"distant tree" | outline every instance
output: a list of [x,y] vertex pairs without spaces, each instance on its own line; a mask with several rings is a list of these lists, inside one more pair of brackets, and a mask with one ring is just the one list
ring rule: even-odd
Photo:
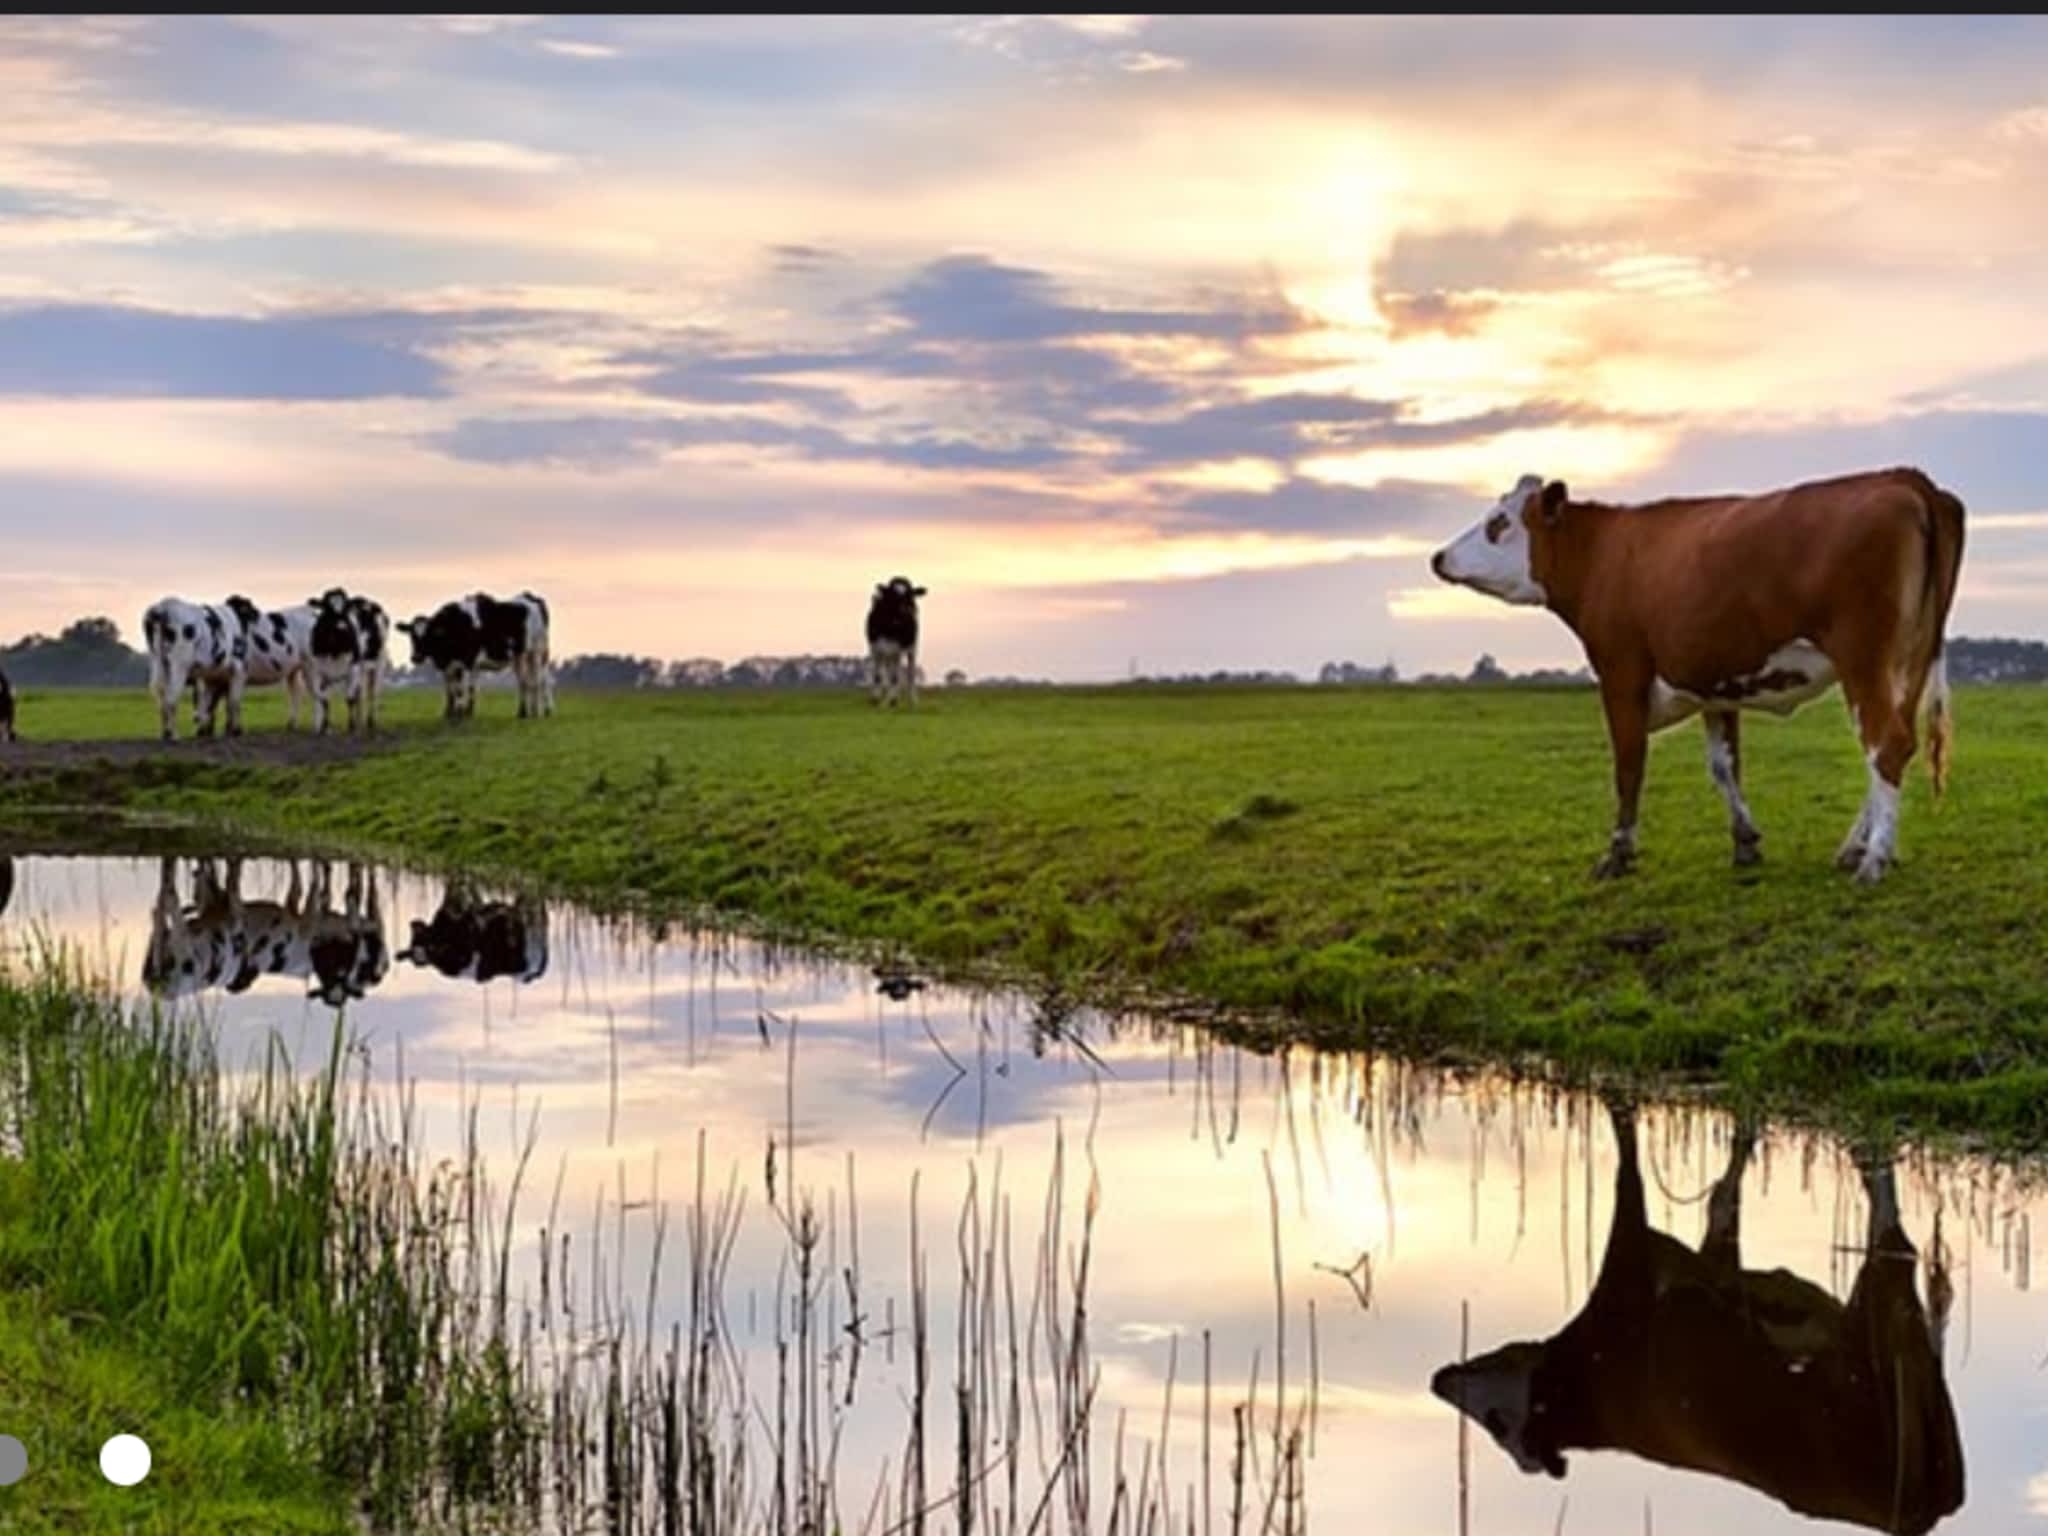
[[968,683],[968,676],[963,670],[956,668],[947,671],[944,680],[946,688],[966,687]]
[[608,653],[572,656],[558,665],[555,676],[559,685],[573,687],[606,688],[643,688],[659,686],[665,670],[658,659]]
[[117,625],[109,618],[95,616],[74,621],[55,639],[35,633],[0,651],[0,665],[15,685],[54,687],[141,687],[147,684],[149,666],[145,656],[122,643]]
[[1958,684],[1988,682],[2029,682],[2048,681],[2048,644],[2028,639],[1956,637],[1945,642],[1944,655],[1951,681]]
[[1508,681],[1508,675],[1489,652],[1478,657],[1466,681],[1475,684],[1488,684]]

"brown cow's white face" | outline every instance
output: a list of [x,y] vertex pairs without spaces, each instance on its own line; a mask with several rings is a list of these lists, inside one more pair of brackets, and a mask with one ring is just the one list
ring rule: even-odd
[[1546,603],[1548,593],[1532,574],[1530,537],[1525,515],[1531,501],[1542,493],[1542,477],[1524,474],[1515,487],[1500,498],[1486,516],[1432,556],[1431,569],[1443,581],[1470,587],[1510,604],[1536,606]]
[[1567,1467],[1563,1456],[1543,1442],[1535,1417],[1533,1377],[1544,1350],[1538,1344],[1522,1343],[1510,1344],[1464,1364],[1445,1366],[1433,1376],[1432,1393],[1484,1428],[1524,1473],[1562,1477]]

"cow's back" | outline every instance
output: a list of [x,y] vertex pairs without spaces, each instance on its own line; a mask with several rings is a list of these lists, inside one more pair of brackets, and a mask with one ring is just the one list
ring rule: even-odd
[[1802,641],[1823,647],[1889,606],[1885,619],[1911,617],[1925,581],[1933,510],[1929,483],[1915,471],[1887,471],[1802,484],[1764,494],[1702,498],[1656,503],[1616,514],[1591,576],[1589,600],[1595,628],[1607,630],[1616,645],[1638,644],[1646,649],[1659,678],[1677,688],[1703,693],[1727,678],[1753,674],[1781,649]]

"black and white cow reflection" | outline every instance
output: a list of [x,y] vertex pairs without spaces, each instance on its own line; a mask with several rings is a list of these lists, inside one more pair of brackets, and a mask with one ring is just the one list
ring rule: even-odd
[[1869,1211],[1861,1261],[1847,1303],[1786,1270],[1743,1270],[1739,1250],[1740,1184],[1755,1138],[1738,1134],[1726,1170],[1710,1192],[1708,1233],[1697,1251],[1648,1225],[1633,1113],[1609,1106],[1619,1150],[1613,1221],[1597,1281],[1580,1313],[1548,1340],[1516,1342],[1436,1372],[1431,1389],[1486,1430],[1524,1472],[1564,1477],[1568,1450],[1613,1450],[1739,1482],[1807,1516],[1919,1536],[1961,1506],[1965,1495],[1962,1447],[1941,1360],[1947,1310],[1946,1273],[1930,1272],[1931,1320],[1915,1287],[1917,1251],[1903,1229],[1890,1160],[1865,1152],[1857,1158]]
[[240,859],[195,861],[190,902],[180,900],[174,859],[161,861],[159,889],[143,971],[144,984],[159,997],[179,998],[214,989],[240,995],[266,975],[305,980],[308,997],[334,1007],[362,999],[386,977],[390,961],[374,871],[349,863],[341,908],[333,903],[331,864],[312,860],[309,878],[302,879],[298,860],[289,861],[288,891],[283,901],[243,897]]
[[432,920],[411,922],[411,942],[398,958],[453,979],[467,979],[482,984],[507,976],[527,984],[543,976],[548,965],[548,924],[545,906],[537,898],[521,896],[511,901],[481,899],[473,888],[461,881],[450,883]]

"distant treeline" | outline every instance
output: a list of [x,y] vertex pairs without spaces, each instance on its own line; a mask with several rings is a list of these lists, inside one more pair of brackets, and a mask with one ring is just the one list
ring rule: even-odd
[[[558,686],[617,689],[842,689],[866,686],[867,658],[853,655],[749,656],[729,665],[712,657],[673,661],[614,653],[569,656],[556,666]],[[75,621],[54,637],[34,633],[0,650],[0,668],[16,686],[142,688],[148,681],[147,657],[123,643],[113,619],[96,616]],[[1427,673],[1404,679],[1393,662],[1370,667],[1347,661],[1325,663],[1314,680],[1317,686],[1443,686],[1467,684],[1540,687],[1590,687],[1594,679],[1586,668],[1510,672],[1484,653],[1465,674]],[[2048,642],[2029,639],[1956,637],[1948,641],[1946,651],[1951,681],[1957,684],[2000,682],[2048,682]],[[1299,686],[1305,681],[1294,672],[1259,669],[1130,676],[1128,686]],[[971,677],[957,669],[945,673],[944,686],[998,689],[1058,686],[1050,680],[1016,676]],[[431,682],[432,677],[393,662],[390,683],[398,688]]]
[[[729,666],[711,657],[665,662],[656,658],[607,653],[570,656],[556,666],[557,685],[568,687],[679,689],[756,688],[812,689],[860,687],[868,682],[867,658],[847,655],[751,656]],[[926,680],[920,667],[918,682]]]

